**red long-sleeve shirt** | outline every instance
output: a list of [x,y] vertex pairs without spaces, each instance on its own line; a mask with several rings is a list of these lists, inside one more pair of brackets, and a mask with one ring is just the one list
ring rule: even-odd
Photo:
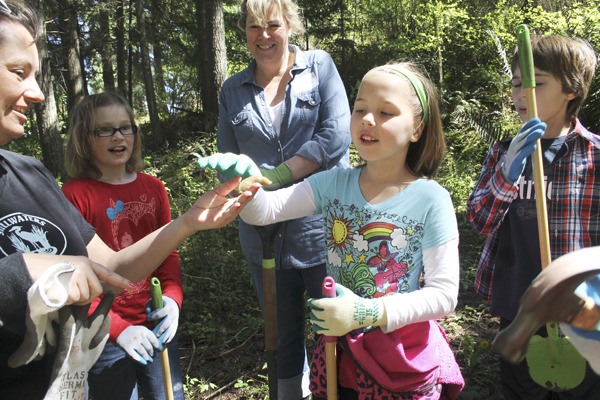
[[[172,220],[169,200],[164,185],[159,179],[143,173],[138,173],[136,179],[130,183],[115,185],[91,179],[73,179],[64,184],[62,189],[65,195],[96,230],[98,235],[108,246],[117,251],[130,245]],[[114,343],[123,330],[132,325],[144,325],[153,329],[153,323],[146,321],[146,304],[150,297],[150,279],[155,276],[159,278],[164,295],[174,299],[181,308],[183,297],[181,277],[180,261],[176,251],[173,251],[153,274],[145,279],[136,283],[134,288],[123,292],[117,296],[109,313],[111,317],[110,340]],[[90,312],[94,311],[100,299],[96,299],[90,308]]]

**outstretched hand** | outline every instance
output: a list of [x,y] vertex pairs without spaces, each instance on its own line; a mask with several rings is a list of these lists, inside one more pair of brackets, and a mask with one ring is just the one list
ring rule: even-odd
[[228,179],[238,176],[240,176],[244,179],[253,176],[262,175],[258,168],[251,158],[243,154],[227,153],[216,153],[206,157],[200,157],[197,162],[200,168],[205,168],[207,167],[213,169]]
[[236,190],[242,178],[238,176],[229,180],[216,188],[202,195],[185,214],[185,222],[197,230],[204,230],[220,228],[228,224],[233,221],[248,201],[252,198],[259,188],[260,184],[253,184],[246,190],[238,196],[233,198],[227,196],[235,190]]
[[271,180],[265,177],[250,157],[243,154],[227,153],[216,153],[206,157],[200,157],[197,164],[202,168],[209,168],[213,169],[228,179],[241,176],[242,180],[236,189],[238,193],[242,193],[249,189],[253,184],[258,183],[264,186],[272,184]]

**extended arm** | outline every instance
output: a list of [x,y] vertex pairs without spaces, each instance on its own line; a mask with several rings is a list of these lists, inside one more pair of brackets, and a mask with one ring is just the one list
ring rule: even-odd
[[134,281],[140,280],[146,277],[156,269],[163,261],[169,255],[190,236],[200,230],[215,229],[226,225],[234,220],[242,208],[258,188],[258,184],[238,197],[231,199],[227,197],[229,193],[237,188],[241,178],[234,178],[200,197],[188,211],[170,223],[157,230],[130,246],[125,248],[118,252],[112,250],[96,235],[87,246],[90,258],[106,266],[110,269]]
[[316,209],[313,192],[309,182],[305,180],[290,187],[271,192],[268,192],[261,189],[257,193],[254,200],[249,202],[240,214],[241,218],[247,223],[253,225],[268,225],[276,222],[298,218],[314,214]]

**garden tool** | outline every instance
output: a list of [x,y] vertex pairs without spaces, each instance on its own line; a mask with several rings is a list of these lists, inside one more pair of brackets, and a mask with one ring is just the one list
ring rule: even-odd
[[276,279],[275,258],[273,245],[273,241],[278,229],[278,224],[264,226],[255,226],[261,238],[263,248],[262,269],[262,279],[264,304],[263,309],[265,340],[265,346],[267,361],[267,370],[269,394],[269,399],[275,400],[278,398],[277,379],[277,356],[278,344],[277,321]]
[[510,362],[519,363],[525,356],[530,339],[543,324],[550,322],[563,322],[585,330],[595,330],[600,319],[600,310],[591,297],[582,298],[575,294],[575,289],[583,282],[595,276],[600,273],[600,246],[583,249],[568,253],[551,262],[534,280],[521,298],[519,311],[514,321],[497,335],[494,341],[494,346],[501,356]]
[[[546,338],[536,335],[531,337],[525,357],[527,361],[531,377],[538,384],[552,391],[562,391],[571,389],[579,385],[584,378],[586,367],[585,361],[567,337],[559,337],[558,324],[556,320],[558,316],[557,308],[547,310],[556,314],[552,317],[548,315],[546,327],[548,335]],[[549,233],[545,192],[543,167],[541,146],[539,140],[533,155],[534,187],[535,191],[542,272],[550,264],[551,256],[549,241]],[[517,29],[517,39],[523,90],[525,94],[529,119],[537,118],[537,109],[535,93],[535,75],[529,31],[527,25],[520,25]],[[525,317],[518,318],[507,328],[508,334],[499,333],[498,337],[494,342],[495,346],[505,347],[504,341],[509,337],[515,341],[514,345],[518,348],[527,344],[527,333],[543,319],[532,319],[522,326],[522,319],[527,317],[530,308],[524,311]],[[528,296],[524,295],[521,300],[521,308],[524,300],[529,305],[531,301],[536,300],[536,288]],[[516,334],[523,334],[524,338],[515,339]],[[514,356],[508,360],[515,362],[519,357]]]
[[[165,395],[167,400],[173,400],[174,396],[171,377],[168,349],[166,347],[160,352],[162,370],[163,372],[163,382],[165,390]],[[161,288],[159,279],[157,277],[153,277],[150,282],[151,298],[151,305],[153,311],[162,307],[163,307],[162,289]]]
[[[337,363],[336,356],[337,336],[325,336],[326,367],[327,375],[327,400],[338,400],[337,387]],[[324,280],[322,286],[322,297],[336,297],[335,282],[334,278],[327,276]]]

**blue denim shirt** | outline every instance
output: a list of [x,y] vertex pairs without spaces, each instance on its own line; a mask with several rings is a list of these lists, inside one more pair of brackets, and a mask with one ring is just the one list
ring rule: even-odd
[[[218,151],[249,155],[260,168],[270,169],[297,155],[318,163],[321,170],[349,166],[350,124],[350,110],[344,86],[330,54],[320,50],[302,51],[296,46],[289,46],[295,54],[295,60],[291,72],[291,79],[287,85],[283,107],[283,117],[279,136],[275,132],[266,101],[263,88],[256,83],[255,76],[256,61],[252,62],[246,69],[228,78],[222,86],[220,97],[219,127],[217,137]],[[324,226],[320,214],[289,221],[280,225],[274,241],[275,257],[277,268],[305,268],[325,263],[325,249]],[[239,234],[243,252],[249,262],[260,265],[262,258],[262,244],[255,228],[240,221]]]

